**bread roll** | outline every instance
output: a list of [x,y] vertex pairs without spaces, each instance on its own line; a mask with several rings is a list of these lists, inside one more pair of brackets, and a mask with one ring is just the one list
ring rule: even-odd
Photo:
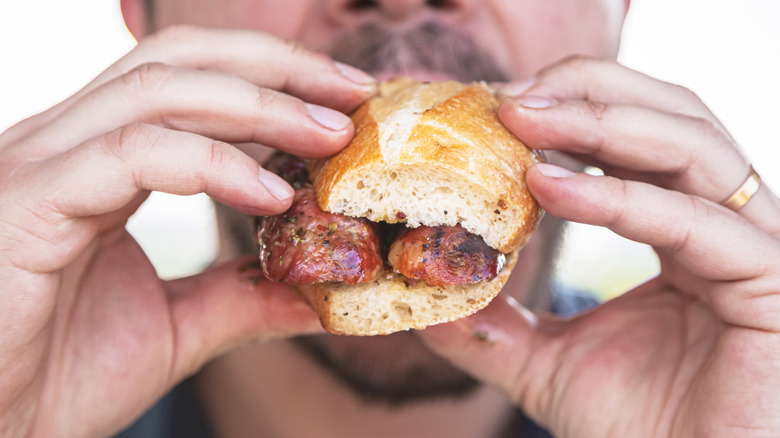
[[403,77],[381,84],[379,94],[360,107],[352,116],[356,131],[352,142],[334,157],[310,163],[309,169],[320,208],[327,211],[392,223],[405,222],[411,227],[460,224],[469,231],[482,237],[488,245],[507,255],[506,263],[497,277],[491,281],[445,288],[410,282],[397,274],[389,274],[376,281],[352,286],[338,283],[324,283],[297,287],[319,315],[324,327],[335,334],[374,335],[424,327],[461,318],[486,306],[500,291],[517,259],[517,252],[527,242],[543,213],[526,187],[525,174],[528,167],[542,158],[539,154],[527,148],[503,126],[496,113],[499,102],[485,83],[463,84],[453,81],[426,83]]

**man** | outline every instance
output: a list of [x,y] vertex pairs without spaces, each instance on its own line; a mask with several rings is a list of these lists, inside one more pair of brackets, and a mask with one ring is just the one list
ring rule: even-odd
[[[547,1],[519,0],[302,0],[294,2],[246,0],[122,0],[127,26],[142,40],[137,48],[68,100],[7,130],[0,138],[0,428],[4,436],[107,436],[129,425],[174,386],[209,363],[186,388],[194,392],[216,437],[398,436],[523,436],[516,408],[557,436],[776,436],[780,428],[780,296],[780,201],[758,178],[722,126],[692,93],[614,64],[625,3],[618,0]],[[290,203],[291,188],[256,163],[271,147],[310,157],[331,155],[347,143],[354,130],[346,114],[374,92],[374,79],[349,63],[380,79],[401,73],[432,79],[507,81],[499,116],[530,147],[548,150],[557,164],[572,156],[605,169],[606,177],[588,176],[549,163],[528,170],[527,184],[550,216],[605,226],[627,237],[655,246],[662,263],[662,275],[621,297],[568,321],[531,313],[517,304],[538,298],[556,231],[548,223],[525,249],[506,296],[470,318],[416,332],[372,339],[322,336],[315,316],[287,287],[260,280],[247,266],[241,224],[223,215],[221,266],[192,278],[162,283],[123,225],[151,189],[186,195],[201,191],[245,215],[282,213]],[[471,377],[485,384],[474,388]]]

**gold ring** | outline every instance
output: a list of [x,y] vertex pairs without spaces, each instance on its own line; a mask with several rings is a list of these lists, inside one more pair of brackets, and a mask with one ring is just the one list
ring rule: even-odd
[[739,188],[725,200],[720,204],[736,212],[738,211],[756,194],[760,187],[761,183],[761,178],[751,165],[749,175]]

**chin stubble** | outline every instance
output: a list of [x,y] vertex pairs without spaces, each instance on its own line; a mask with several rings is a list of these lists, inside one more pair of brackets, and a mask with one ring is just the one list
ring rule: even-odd
[[[468,396],[480,386],[477,381],[429,352],[416,352],[412,361],[395,354],[386,354],[373,349],[369,352],[357,345],[347,350],[330,348],[326,335],[295,338],[293,342],[300,350],[366,404],[377,405],[397,409],[425,402],[456,399]],[[417,339],[411,339],[413,335],[409,333],[400,333],[387,336],[410,336],[405,342],[416,349],[422,347]]]

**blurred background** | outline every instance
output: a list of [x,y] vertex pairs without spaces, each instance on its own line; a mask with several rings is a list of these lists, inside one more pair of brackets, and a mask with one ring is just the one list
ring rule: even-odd
[[[775,188],[780,187],[780,146],[776,132],[780,117],[780,0],[634,0],[624,29],[622,53],[619,60],[630,67],[666,81],[683,85],[696,92],[722,121],[751,158],[766,183]],[[123,25],[117,0],[1,0],[0,9],[0,131],[27,117],[51,106],[72,94],[114,61],[133,48],[135,42]],[[217,248],[213,208],[205,196],[180,197],[154,194],[130,220],[128,227],[147,252],[162,277],[173,278],[197,272],[209,264]],[[567,230],[565,247],[558,268],[558,280],[566,285],[593,290],[603,297],[612,297],[657,274],[658,262],[648,247],[621,238],[604,229],[575,224]]]

